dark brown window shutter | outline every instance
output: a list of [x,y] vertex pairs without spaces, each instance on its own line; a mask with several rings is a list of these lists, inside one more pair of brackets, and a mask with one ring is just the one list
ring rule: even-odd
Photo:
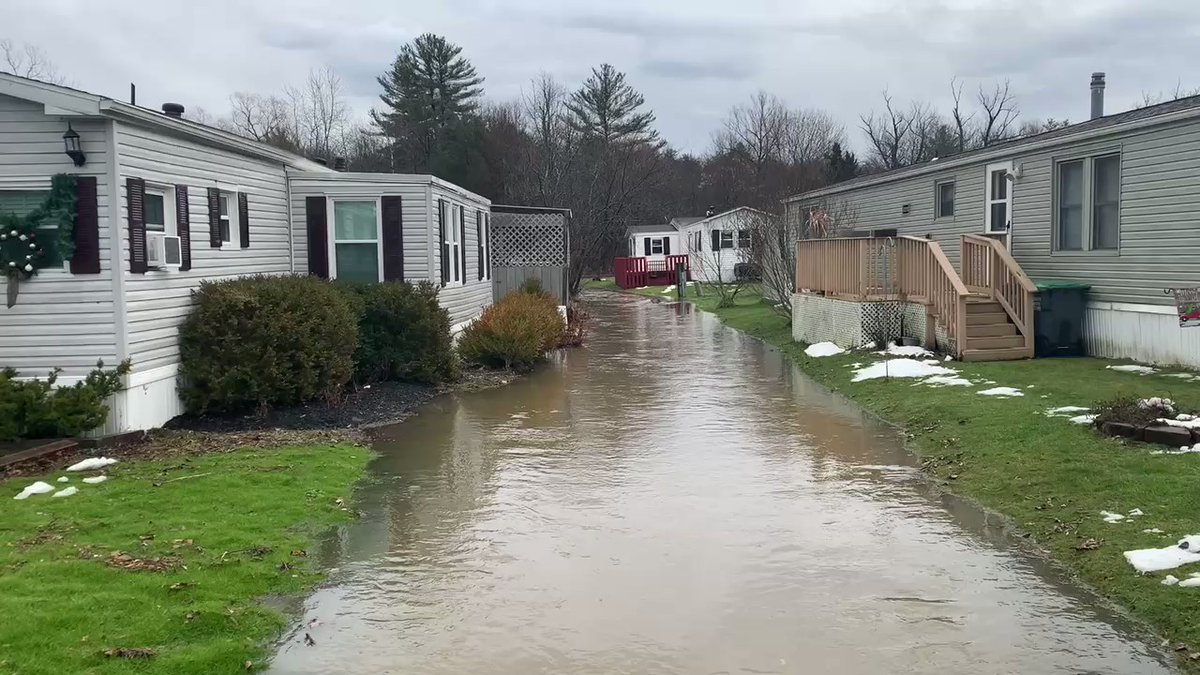
[[73,274],[97,274],[101,272],[100,263],[97,178],[93,176],[78,176],[76,180],[76,218],[73,230],[74,253],[70,262],[70,269]]
[[652,249],[651,238],[647,237],[648,238],[644,238],[644,252],[647,257],[652,255]]
[[212,187],[207,189],[207,206],[209,222],[210,247],[215,248],[220,248],[222,244],[220,228],[220,192],[218,188]]
[[177,234],[180,239],[181,258],[180,271],[187,271],[191,269],[190,231],[190,217],[188,187],[184,185],[175,185],[175,201]]
[[438,228],[439,238],[440,274],[441,283],[444,287],[449,282],[450,276],[450,267],[449,250],[447,244],[447,222],[445,217],[447,210],[447,205],[445,200],[438,200]]
[[713,229],[711,232],[711,239],[712,251],[715,252],[719,251],[720,247],[721,231],[717,229]]
[[250,226],[248,216],[248,203],[246,193],[238,192],[237,197],[240,238],[240,248],[248,248],[250,245]]
[[465,245],[465,235],[466,231],[465,224],[465,208],[460,207],[459,212],[459,257],[461,266],[459,278],[461,282],[465,283],[467,276],[467,253]]
[[663,237],[663,255],[667,256],[671,255],[670,246],[670,241],[669,237]]
[[485,276],[484,272],[485,268],[484,253],[483,216],[482,211],[476,209],[476,221],[475,225],[477,241],[477,256],[478,280],[482,281]]
[[382,239],[383,257],[383,272],[385,281],[404,281],[404,268],[402,198],[398,196],[381,196],[381,205]]
[[132,177],[127,179],[126,189],[130,272],[137,274],[145,274],[148,268],[147,243],[144,208],[145,184],[144,180]]
[[327,209],[326,198],[322,196],[310,196],[305,199],[306,212],[308,267],[309,274],[324,279],[329,279]]

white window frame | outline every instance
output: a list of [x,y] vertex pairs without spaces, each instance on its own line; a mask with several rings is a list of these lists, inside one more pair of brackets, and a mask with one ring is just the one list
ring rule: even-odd
[[162,230],[153,229],[143,220],[147,234],[161,234],[169,236],[177,236],[175,209],[174,188],[169,186],[153,185],[146,183],[144,196],[154,195],[163,197],[163,216],[164,222]]
[[[1005,171],[1007,177],[1013,174],[1013,161],[988,164],[985,169],[985,215],[984,234],[1007,234],[1012,228],[1013,217],[1012,202],[1015,182],[1005,177],[1006,187],[1004,199],[992,199],[992,174],[997,171]],[[1000,203],[1006,204],[1006,212],[1008,220],[1007,227],[997,230],[992,222],[992,205]]]
[[478,234],[480,238],[478,245],[482,251],[482,263],[485,267],[482,271],[482,280],[489,281],[492,279],[492,269],[490,257],[490,212],[485,210],[477,210],[476,212],[481,221],[481,225]]
[[[935,220],[944,219],[953,219],[956,214],[958,197],[956,179],[947,179],[935,181],[935,199],[934,206]],[[941,213],[942,199],[942,189],[946,186],[953,188],[954,194],[951,203],[951,213],[947,215]]]
[[664,255],[665,248],[664,243],[665,238],[661,237],[650,237],[650,251],[651,255]]
[[[449,249],[447,260],[448,272],[447,286],[461,286],[465,284],[466,273],[465,269],[458,269],[459,275],[455,275],[456,266],[462,268],[462,245],[459,225],[464,206],[447,200],[447,208],[443,210],[442,215],[443,221],[442,225],[445,235],[444,240]],[[444,222],[448,218],[450,222]]]
[[[1052,163],[1052,225],[1050,243],[1051,254],[1055,256],[1121,256],[1122,213],[1124,204],[1122,187],[1124,179],[1123,149],[1120,145],[1082,153],[1066,154],[1054,157]],[[1116,248],[1095,248],[1095,161],[1108,157],[1116,157],[1118,162],[1117,236],[1118,244]],[[1061,249],[1061,195],[1060,166],[1078,161],[1082,168],[1082,218],[1081,249]]]
[[[329,279],[338,279],[337,270],[336,244],[356,244],[375,243],[377,251],[377,282],[383,283],[382,219],[381,206],[381,199],[377,194],[368,196],[342,196],[326,198],[328,231],[327,242],[327,257],[329,268]],[[338,202],[371,202],[375,203],[376,219],[376,237],[374,241],[368,240],[338,240],[336,234],[336,217],[334,204]]]
[[[719,236],[720,250],[735,248],[735,239],[734,230],[724,229],[719,229]],[[728,246],[726,240],[728,236]]]
[[223,202],[227,199],[227,214],[223,217],[228,223],[228,238],[222,238],[221,242],[223,248],[226,244],[235,249],[240,248],[240,213],[238,203],[238,192],[233,192],[224,190],[220,190],[218,199]]

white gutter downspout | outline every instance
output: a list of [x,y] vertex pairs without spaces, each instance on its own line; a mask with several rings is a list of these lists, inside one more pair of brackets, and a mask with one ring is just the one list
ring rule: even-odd
[[296,269],[296,252],[294,246],[294,232],[295,222],[293,216],[293,212],[291,184],[291,168],[284,165],[285,177],[285,190],[287,219],[288,223],[287,227],[289,255],[289,268],[291,273],[295,275]]

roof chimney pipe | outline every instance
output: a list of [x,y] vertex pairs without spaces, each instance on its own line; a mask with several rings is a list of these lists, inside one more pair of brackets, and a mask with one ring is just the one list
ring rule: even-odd
[[182,118],[185,110],[184,106],[176,103],[168,103],[163,103],[161,108],[164,115],[175,118]]
[[1104,92],[1106,84],[1105,76],[1105,72],[1093,72],[1091,80],[1091,112],[1090,119],[1096,119],[1104,115]]

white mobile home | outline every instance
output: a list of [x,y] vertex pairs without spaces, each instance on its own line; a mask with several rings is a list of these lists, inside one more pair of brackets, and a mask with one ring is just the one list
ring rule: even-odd
[[45,200],[54,176],[70,176],[77,192],[77,217],[70,234],[75,256],[45,267],[21,283],[15,305],[0,308],[0,364],[31,378],[61,367],[60,384],[80,380],[101,360],[111,366],[127,358],[133,363],[101,434],[157,427],[183,411],[176,390],[179,325],[191,309],[191,293],[201,282],[253,274],[303,273],[360,280],[428,280],[444,286],[440,298],[457,330],[491,304],[492,290],[488,249],[490,201],[430,176],[338,173],[302,157],[182,118],[182,107],[166,104],[162,113],[93,94],[0,73],[0,197],[0,213],[27,214]]
[[746,265],[753,265],[752,240],[756,232],[764,232],[760,219],[770,218],[769,214],[749,207],[739,207],[686,224],[679,229],[688,255],[693,280],[709,283],[728,283],[753,275]]
[[662,261],[668,256],[682,254],[679,232],[675,225],[669,223],[656,225],[634,226],[627,228],[628,256],[633,257],[642,257],[652,260]]

